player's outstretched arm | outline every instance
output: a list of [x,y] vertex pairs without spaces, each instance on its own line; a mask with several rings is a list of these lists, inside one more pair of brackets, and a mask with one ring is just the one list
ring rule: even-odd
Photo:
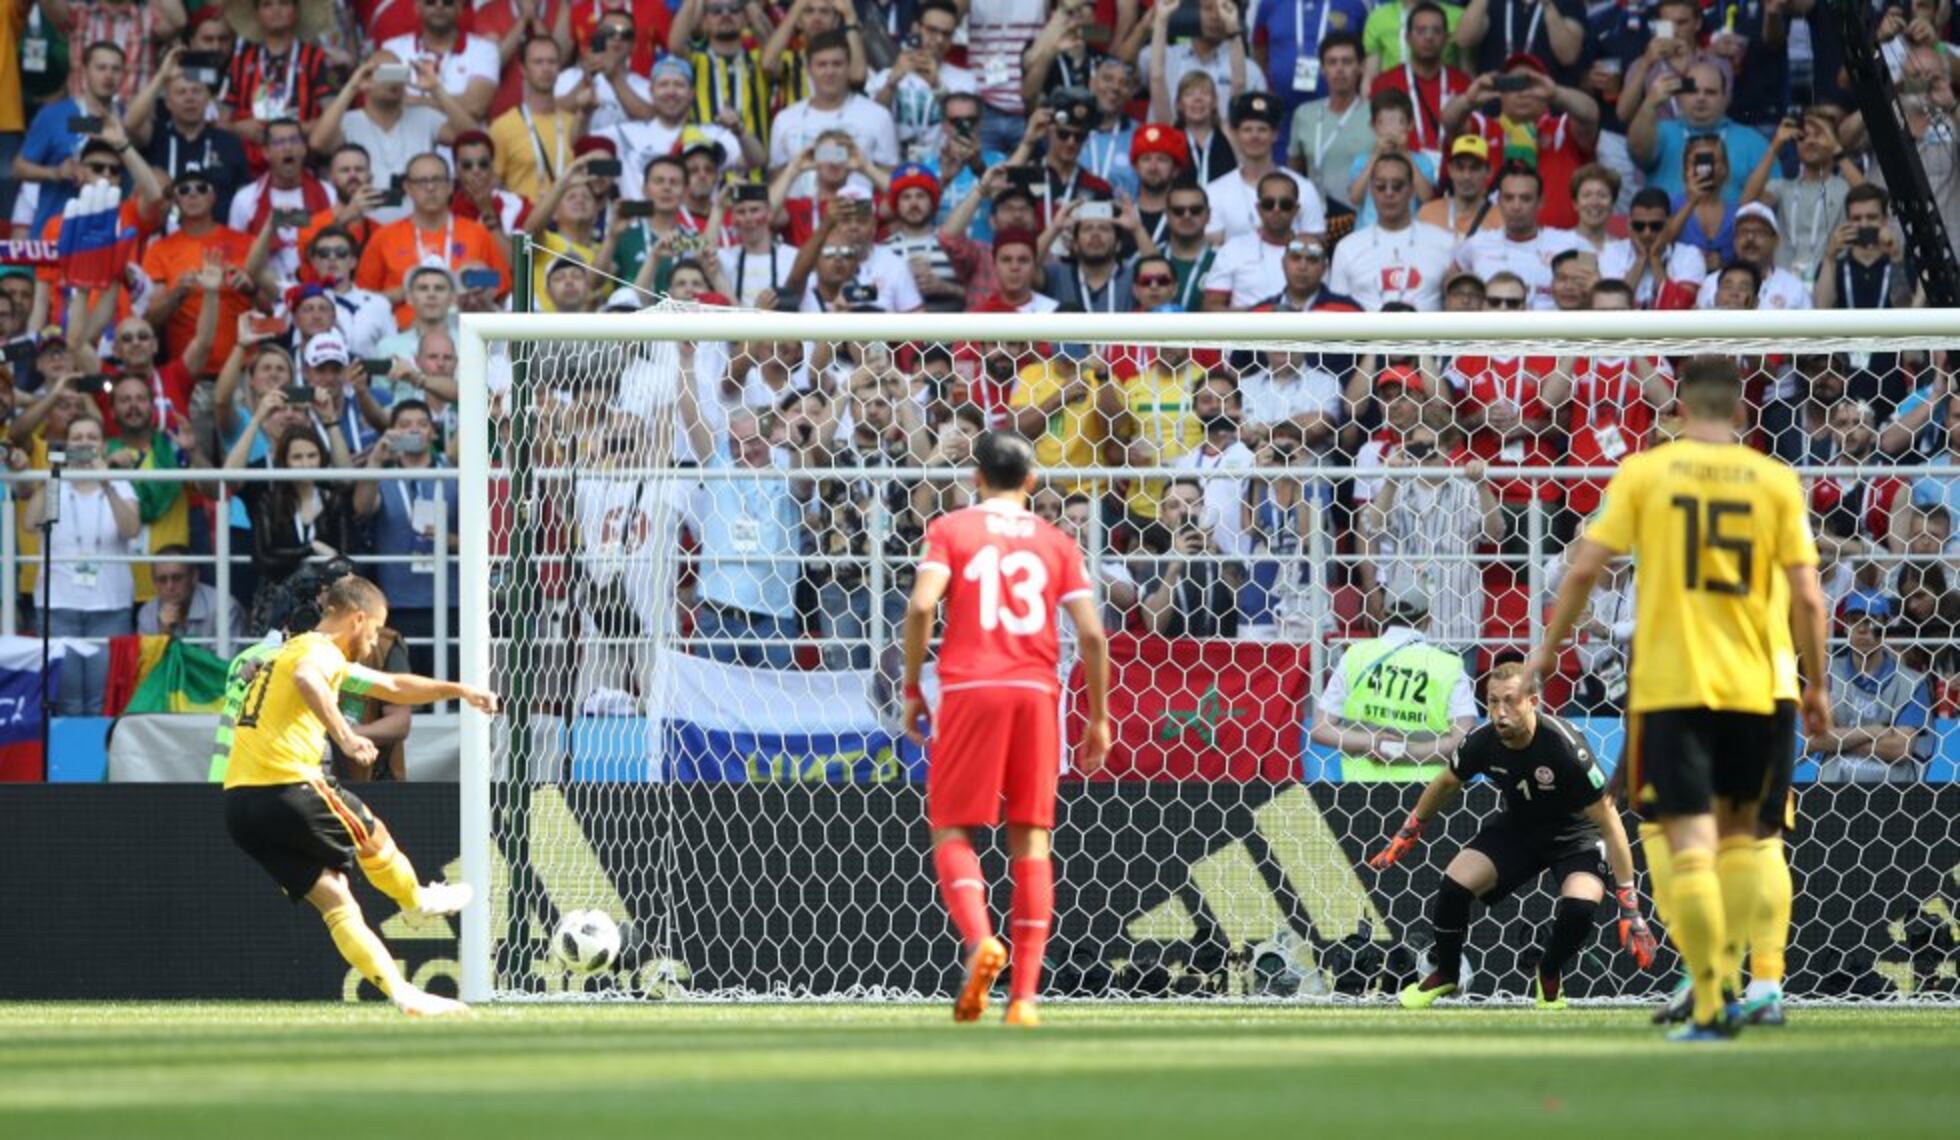
[[1102,623],[1098,604],[1093,597],[1076,597],[1065,603],[1064,608],[1076,626],[1078,648],[1085,670],[1085,699],[1086,723],[1082,743],[1077,756],[1077,769],[1086,774],[1100,769],[1111,746],[1112,731],[1107,712],[1107,697],[1109,682],[1109,658],[1108,639]]
[[1541,682],[1556,671],[1559,651],[1570,635],[1573,627],[1588,605],[1597,581],[1616,552],[1599,543],[1580,537],[1570,549],[1571,558],[1568,570],[1560,585],[1554,610],[1545,627],[1543,640],[1532,655],[1530,666],[1533,675]]
[[924,700],[921,687],[922,672],[937,607],[950,581],[950,568],[934,565],[919,567],[903,621],[902,636],[904,656],[902,683],[903,704],[902,729],[915,744],[923,745],[931,730],[929,708]]
[[1420,796],[1417,804],[1391,839],[1387,847],[1369,859],[1369,865],[1378,870],[1386,869],[1397,862],[1420,843],[1423,826],[1456,800],[1463,784],[1453,772],[1445,770],[1432,779]]
[[418,705],[450,700],[460,700],[489,715],[495,715],[500,709],[500,699],[488,690],[461,682],[441,681],[415,674],[383,673],[351,665],[349,675],[350,691],[359,686],[362,694],[392,704]]
[[1586,808],[1586,814],[1599,828],[1605,841],[1607,860],[1615,882],[1614,892],[1618,908],[1617,928],[1621,947],[1629,952],[1643,970],[1651,965],[1657,952],[1657,943],[1641,912],[1637,893],[1634,862],[1629,841],[1612,796],[1603,796]]

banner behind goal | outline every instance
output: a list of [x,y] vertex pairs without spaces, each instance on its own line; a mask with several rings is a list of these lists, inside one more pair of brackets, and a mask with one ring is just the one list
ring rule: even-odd
[[[1747,438],[1805,471],[1838,621],[1840,738],[1806,743],[1791,852],[1799,891],[1787,989],[1796,997],[1949,999],[1954,981],[1960,598],[1952,526],[1960,500],[1960,410],[1950,414],[1948,356],[1960,334],[1945,312],[914,316],[733,313],[670,303],[634,316],[465,316],[460,347],[465,384],[463,672],[506,695],[503,718],[465,717],[464,873],[489,889],[464,919],[464,994],[473,999],[543,996],[895,998],[949,994],[958,950],[935,896],[923,818],[923,757],[896,725],[899,623],[926,521],[969,501],[968,447],[981,427],[1016,429],[1036,442],[1045,477],[1033,505],[1082,543],[1111,630],[1117,745],[1106,772],[1062,781],[1057,918],[1044,985],[1053,996],[1231,998],[1380,993],[1412,977],[1428,943],[1427,903],[1449,858],[1499,803],[1479,784],[1403,865],[1378,874],[1365,866],[1433,773],[1396,748],[1345,757],[1313,740],[1323,691],[1348,648],[1399,626],[1457,654],[1471,683],[1533,643],[1562,570],[1563,554],[1620,458],[1669,435],[1674,366],[1700,352],[1736,356],[1748,381]],[[1613,573],[1544,701],[1581,725],[1607,768],[1618,762],[1633,600],[1629,571]],[[1468,954],[1476,996],[1520,998],[1552,907],[1542,885],[1479,914]],[[621,920],[627,948],[612,971],[575,979],[549,964],[545,942],[560,912],[585,907]],[[1635,972],[1602,927],[1567,983],[1574,997],[1646,999],[1667,991],[1675,959]],[[1005,913],[1007,881],[998,851],[987,866]],[[1062,682],[1074,682],[1066,628]]]

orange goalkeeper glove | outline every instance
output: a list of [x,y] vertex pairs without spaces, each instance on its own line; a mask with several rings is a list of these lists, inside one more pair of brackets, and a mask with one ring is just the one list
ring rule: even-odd
[[1637,895],[1632,886],[1619,886],[1615,892],[1619,907],[1618,932],[1620,946],[1632,956],[1641,969],[1650,968],[1657,953],[1657,942],[1640,910]]
[[1385,849],[1368,860],[1369,865],[1376,870],[1382,870],[1394,864],[1420,843],[1422,822],[1412,811]]

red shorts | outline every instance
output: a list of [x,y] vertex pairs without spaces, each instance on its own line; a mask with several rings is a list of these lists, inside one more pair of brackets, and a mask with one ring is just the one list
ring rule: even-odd
[[1054,692],[1023,687],[990,685],[944,693],[937,709],[928,751],[927,814],[931,828],[994,826],[1002,821],[1004,798],[1006,823],[1053,828],[1060,753],[1058,698]]

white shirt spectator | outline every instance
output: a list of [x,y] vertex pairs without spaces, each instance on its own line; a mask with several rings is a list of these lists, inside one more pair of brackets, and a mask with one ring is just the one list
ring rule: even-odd
[[[1248,182],[1239,172],[1235,171],[1208,182],[1206,191],[1211,209],[1211,224],[1207,235],[1228,241],[1242,235],[1255,233],[1259,227],[1257,183],[1264,178]],[[1326,233],[1326,218],[1324,202],[1312,182],[1295,172],[1282,168],[1281,172],[1293,181],[1299,196],[1299,206],[1295,212],[1294,229],[1300,233],[1322,234]]]
[[[1813,293],[1800,277],[1788,270],[1778,267],[1765,278],[1759,292],[1758,309],[1783,311],[1806,310],[1813,307]],[[1719,274],[1708,274],[1702,281],[1696,303],[1699,309],[1715,309]]]
[[[604,75],[593,75],[592,81],[596,102],[588,120],[587,133],[597,134],[624,123],[632,121],[622,106],[610,79]],[[582,68],[574,67],[561,72],[554,87],[554,95],[563,99],[571,94],[585,73]],[[644,102],[652,102],[652,91],[650,82],[647,78],[628,72],[627,82],[633,94]],[[728,150],[731,160],[739,162],[741,152],[738,147]]]
[[1243,418],[1246,423],[1268,426],[1288,421],[1298,416],[1316,413],[1337,419],[1344,401],[1339,381],[1323,369],[1307,367],[1299,370],[1289,368],[1277,375],[1263,367],[1242,377],[1239,388]]
[[1199,522],[1209,530],[1220,551],[1229,554],[1245,553],[1247,547],[1243,513],[1245,490],[1243,477],[1218,477],[1212,473],[1221,470],[1249,471],[1257,465],[1254,453],[1242,443],[1235,440],[1222,451],[1214,452],[1203,445],[1170,461],[1166,466],[1199,473],[1202,493]]
[[[305,194],[301,187],[286,189],[272,187],[268,179],[260,178],[240,187],[232,199],[228,220],[230,228],[255,237],[256,231],[251,223],[257,211],[263,191],[270,192],[273,210],[293,210],[307,212]],[[296,280],[300,264],[299,227],[281,226],[275,231],[273,248],[270,259],[284,281],[289,282]],[[321,183],[330,206],[339,206],[338,196],[331,184]]]
[[966,17],[968,61],[975,74],[984,103],[999,111],[1020,115],[1025,109],[1021,93],[1024,52],[1041,31],[1049,15],[1049,0],[971,0]]
[[742,307],[754,307],[761,292],[772,289],[780,290],[787,281],[797,255],[796,247],[777,242],[768,254],[748,253],[743,246],[725,247],[718,252],[725,277],[738,294],[733,300]]
[[[938,88],[918,75],[909,73],[902,78],[891,109],[899,143],[907,161],[928,161],[940,146],[942,117],[939,108],[940,96],[953,93],[976,94],[979,86],[973,71],[944,62],[938,66]],[[873,72],[866,85],[865,94],[875,100],[890,81],[891,69]]]
[[[770,165],[773,170],[786,166],[827,131],[841,130],[849,134],[867,159],[881,166],[890,167],[900,162],[895,124],[890,113],[873,100],[862,95],[852,94],[835,110],[818,110],[805,100],[792,104],[777,115],[771,124]],[[791,196],[810,196],[814,194],[815,172],[809,172],[799,178],[791,190]]]
[[1202,284],[1206,293],[1230,293],[1230,308],[1243,311],[1286,288],[1283,260],[1286,246],[1269,244],[1256,232],[1242,235],[1227,242],[1219,251],[1212,268]]
[[1482,625],[1484,598],[1482,567],[1476,560],[1476,548],[1482,540],[1484,515],[1477,486],[1459,477],[1401,479],[1387,514],[1387,526],[1372,553],[1378,556],[1379,580],[1385,589],[1419,588],[1430,600],[1430,631],[1435,643],[1462,648],[1474,644]]
[[[669,126],[657,120],[638,121],[624,119],[594,133],[616,144],[622,167],[622,174],[617,183],[625,200],[644,201],[644,177],[646,165],[655,157],[674,154],[683,133],[691,124]],[[693,128],[712,141],[719,143],[730,157],[731,169],[742,169],[741,148],[738,137],[718,125],[710,124]]]
[[50,573],[43,577],[38,602],[44,608],[87,611],[121,611],[125,616],[134,603],[134,582],[129,562],[92,561],[93,557],[124,558],[133,553],[132,540],[121,537],[105,488],[112,487],[123,500],[133,505],[138,501],[129,481],[95,482],[86,492],[72,472],[60,483],[51,543],[53,561]]
[[857,277],[858,282],[878,289],[881,298],[888,302],[887,312],[912,312],[923,308],[924,302],[908,262],[893,250],[884,246],[873,246],[861,264]]
[[[438,132],[448,123],[443,113],[431,106],[406,106],[392,129],[384,130],[369,117],[365,109],[354,110],[343,117],[342,133],[346,142],[360,145],[368,151],[374,185],[385,189],[406,172],[409,162],[417,155],[432,152],[447,154],[447,149],[437,145]],[[408,215],[409,206],[373,211],[370,217],[384,224]]]
[[493,41],[473,35],[463,35],[458,50],[440,56],[420,46],[420,36],[414,33],[397,36],[384,42],[380,47],[405,63],[411,63],[417,59],[427,59],[435,62],[444,90],[456,97],[464,96],[472,80],[483,79],[494,85],[498,83],[502,66],[498,47]]
[[1590,250],[1589,246],[1572,231],[1542,226],[1532,239],[1521,241],[1513,240],[1501,229],[1482,231],[1465,240],[1458,248],[1454,260],[1456,265],[1486,281],[1499,272],[1509,271],[1522,279],[1530,291],[1530,309],[1549,310],[1556,307],[1550,291],[1553,275],[1550,262],[1558,255],[1568,250]]
[[336,306],[336,324],[346,340],[350,354],[356,357],[369,357],[378,355],[374,350],[381,340],[395,334],[398,329],[393,307],[383,295],[355,287],[343,293],[329,293]]
[[[219,600],[222,596],[210,585],[197,583],[185,610],[185,616],[176,632],[178,636],[190,638],[216,638],[218,631]],[[143,635],[158,635],[164,632],[161,623],[161,599],[153,598],[138,608],[136,633]],[[223,605],[229,612],[230,632],[234,639],[242,639],[245,632],[245,613],[234,599],[223,597]]]
[[1400,230],[1389,231],[1376,224],[1353,231],[1335,247],[1327,285],[1334,292],[1348,296],[1369,311],[1379,311],[1385,303],[1400,301],[1426,312],[1441,309],[1442,292],[1458,239],[1442,227],[1414,221]]
[[[1648,274],[1636,285],[1627,278],[1639,258],[1630,238],[1609,241],[1599,257],[1599,267],[1601,279],[1616,279],[1626,281],[1635,288],[1635,304],[1640,307],[1652,303],[1661,285]],[[1665,263],[1666,280],[1699,286],[1707,277],[1705,258],[1700,251],[1681,243],[1674,243],[1669,249]]]

